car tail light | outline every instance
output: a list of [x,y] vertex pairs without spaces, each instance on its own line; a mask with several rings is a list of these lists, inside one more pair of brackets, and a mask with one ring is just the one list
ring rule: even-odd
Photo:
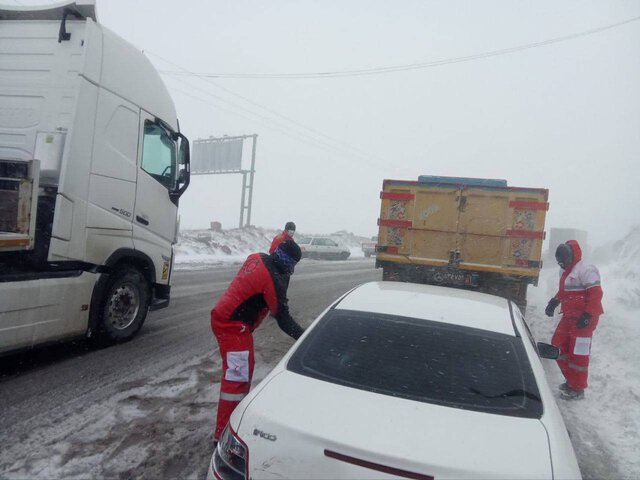
[[222,480],[245,480],[247,477],[248,455],[248,450],[246,446],[228,425],[224,431],[217,446],[212,467],[213,471],[215,477]]

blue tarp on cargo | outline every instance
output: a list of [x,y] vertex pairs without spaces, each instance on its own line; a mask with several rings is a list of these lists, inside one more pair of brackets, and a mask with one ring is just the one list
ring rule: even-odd
[[469,177],[455,177],[439,176],[421,175],[418,179],[419,182],[424,182],[463,185],[478,185],[494,187],[507,187],[507,180],[499,179],[467,178]]

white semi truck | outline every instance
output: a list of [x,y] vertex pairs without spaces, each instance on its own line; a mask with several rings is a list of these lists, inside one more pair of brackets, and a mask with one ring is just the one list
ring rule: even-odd
[[149,311],[169,305],[173,245],[177,238],[177,202],[189,184],[189,142],[180,132],[174,104],[157,71],[142,52],[96,22],[95,0],[75,0],[44,7],[0,7],[0,354],[84,334],[109,344],[130,339],[139,331]]

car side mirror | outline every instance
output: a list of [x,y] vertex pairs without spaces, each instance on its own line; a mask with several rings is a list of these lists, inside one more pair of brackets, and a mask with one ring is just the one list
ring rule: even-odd
[[552,345],[542,342],[537,343],[538,354],[540,358],[553,359],[557,359],[560,354],[560,349]]

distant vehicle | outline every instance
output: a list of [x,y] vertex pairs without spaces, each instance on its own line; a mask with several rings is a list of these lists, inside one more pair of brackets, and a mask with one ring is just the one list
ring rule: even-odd
[[462,289],[394,282],[370,282],[352,290],[324,311],[263,381],[238,405],[212,457],[208,477],[221,479],[260,478],[402,478],[425,479],[467,478],[538,479],[581,477],[575,454],[539,358],[557,358],[559,349],[547,344],[535,343],[518,309],[508,299]]
[[361,248],[366,258],[370,258],[373,255],[375,255],[377,241],[378,237],[374,236],[371,240],[373,241],[368,242],[362,242],[361,244]]
[[319,259],[338,259],[345,260],[349,258],[350,254],[350,250],[340,245],[332,239],[328,237],[303,237],[295,240],[301,248],[302,254],[302,258]]
[[376,266],[383,269],[383,279],[468,288],[512,299],[524,312],[528,285],[537,283],[542,264],[541,256],[546,212],[548,208],[548,190],[539,188],[508,187],[507,180],[454,177],[421,176],[418,181],[384,180],[382,188]]
[[170,277],[173,259],[172,247],[177,237],[177,215],[179,199],[189,185],[189,143],[179,130],[175,106],[161,78],[147,57],[138,49],[96,22],[95,0],[61,1],[46,7],[4,6],[0,8],[1,53],[0,78],[2,97],[0,107],[0,353],[83,335],[108,343],[130,340],[140,329],[150,309],[166,308],[170,299]]

